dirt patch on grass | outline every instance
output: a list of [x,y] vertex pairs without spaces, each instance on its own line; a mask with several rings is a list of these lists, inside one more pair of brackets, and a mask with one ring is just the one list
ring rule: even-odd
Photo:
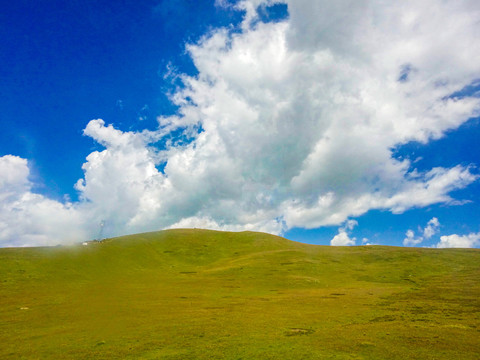
[[292,329],[288,329],[285,333],[285,336],[291,336],[308,335],[314,333],[314,330],[312,329],[298,328],[290,328]]

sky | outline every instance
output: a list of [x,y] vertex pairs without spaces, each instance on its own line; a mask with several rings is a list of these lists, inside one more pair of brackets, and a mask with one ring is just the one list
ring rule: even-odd
[[251,230],[278,234],[292,240],[321,245],[381,245],[439,247],[480,247],[480,41],[480,3],[475,0],[437,0],[390,2],[375,0],[204,0],[40,1],[21,0],[3,4],[0,21],[0,247],[70,244],[96,238],[183,227],[236,231]]

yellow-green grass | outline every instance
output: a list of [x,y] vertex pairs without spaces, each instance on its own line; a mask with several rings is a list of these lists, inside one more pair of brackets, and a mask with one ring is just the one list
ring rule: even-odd
[[423,359],[480,359],[480,251],[475,249],[428,249],[379,246],[353,247],[336,247],[307,245],[266,234],[250,232],[235,233],[200,230],[171,230],[105,240],[101,242],[69,247],[0,249],[0,359]]

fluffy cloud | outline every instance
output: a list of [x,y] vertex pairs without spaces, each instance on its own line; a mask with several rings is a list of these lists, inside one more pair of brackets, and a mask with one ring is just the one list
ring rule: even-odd
[[28,164],[26,160],[15,156],[7,155],[0,158],[0,246],[56,245],[88,239],[92,235],[87,232],[81,216],[73,204],[63,204],[31,192],[32,183],[28,180],[29,172]]
[[2,203],[17,196],[17,194],[28,191],[30,184],[28,180],[29,171],[26,160],[16,156],[8,155],[0,157],[0,185],[1,195],[0,199]]
[[355,245],[356,238],[350,238],[349,234],[348,234],[357,224],[358,226],[358,222],[354,220],[348,220],[343,227],[339,227],[338,234],[334,236],[335,237],[331,240],[330,245],[335,246],[350,246]]
[[[124,132],[99,120],[91,120],[84,133],[104,146],[104,150],[91,153],[83,167],[84,177],[75,184],[82,200],[75,204],[60,204],[31,193],[25,160],[18,158],[15,172],[1,172],[2,196],[18,198],[25,194],[36,199],[22,203],[24,211],[41,203],[72,227],[84,229],[79,234],[87,235],[104,219],[106,236],[178,226],[192,226],[225,229],[252,229],[278,233],[293,227],[309,228],[341,224],[372,209],[382,209],[400,213],[412,207],[422,207],[437,203],[456,204],[448,193],[467,186],[478,178],[469,167],[435,168],[423,173],[416,170],[409,159],[397,160],[392,153],[395,148],[410,141],[426,142],[436,139],[480,113],[480,97],[452,96],[480,77],[480,9],[476,1],[437,0],[392,2],[376,1],[319,1],[287,0],[289,18],[282,22],[263,23],[256,20],[256,9],[277,1],[245,0],[236,3],[235,8],[245,11],[245,19],[239,31],[228,29],[213,30],[187,49],[198,71],[198,75],[173,74],[185,84],[170,97],[179,108],[177,116],[160,117],[158,131]],[[8,219],[10,234],[2,233],[0,241],[3,245],[12,239],[27,239],[22,226],[9,226],[20,222]],[[37,244],[60,235],[48,227]],[[352,243],[345,230],[335,242]],[[2,214],[7,214],[13,199],[2,203]],[[218,6],[228,6],[228,1],[217,1]]]
[[437,233],[440,226],[440,224],[437,218],[434,217],[429,221],[423,231],[423,237],[426,239],[430,239],[433,235]]
[[414,246],[418,245],[424,241],[429,239],[439,231],[440,224],[437,218],[433,217],[427,224],[424,229],[418,229],[422,234],[421,236],[415,237],[415,232],[409,229],[406,233],[406,237],[402,243],[406,246]]
[[480,233],[472,233],[467,235],[459,235],[455,234],[446,236],[440,236],[440,242],[435,246],[438,248],[470,248],[480,246]]
[[415,233],[410,228],[406,233],[406,237],[403,242],[403,243],[405,246],[412,245],[416,245],[422,242],[423,240],[423,238],[415,238]]
[[[332,7],[330,2],[288,2],[291,15],[289,21],[277,24],[259,24],[238,34],[221,29],[188,48],[199,71],[196,78],[183,77],[187,87],[173,98],[183,108],[186,119],[200,122],[205,131],[197,137],[195,151],[181,151],[197,169],[207,158],[223,164],[214,171],[209,164],[202,168],[212,179],[222,175],[229,188],[243,190],[229,195],[236,205],[233,223],[238,223],[244,212],[249,215],[261,208],[260,214],[283,221],[286,228],[297,226],[309,228],[340,223],[350,216],[358,216],[371,209],[388,209],[396,213],[434,203],[454,201],[447,195],[452,190],[464,187],[476,179],[469,168],[458,166],[451,169],[437,168],[422,174],[412,170],[409,160],[400,161],[392,157],[392,148],[409,141],[426,142],[459,125],[478,112],[478,98],[452,99],[448,95],[470,83],[479,69],[464,75],[465,68],[453,74],[447,64],[457,60],[448,52],[437,53],[445,47],[437,38],[438,18],[430,19],[429,9],[411,3],[399,9],[373,3],[371,14],[367,4],[356,5],[366,16],[353,16],[344,23],[328,20],[345,13],[346,2]],[[477,29],[471,21],[464,23],[465,9],[459,8],[455,15],[459,26],[447,30],[473,39]],[[400,31],[382,19],[398,11],[398,17],[416,16],[415,20],[405,21]],[[428,46],[432,51],[409,52],[405,42]],[[478,57],[478,49],[469,47],[466,42],[457,45],[470,56]],[[175,172],[184,166],[171,159],[166,170]],[[437,68],[444,61],[442,74],[430,69],[429,62],[434,60]],[[309,19],[312,14],[326,14],[323,21]],[[447,6],[437,16],[451,19]],[[242,2],[245,9],[257,6],[258,2]],[[305,43],[295,38],[297,32],[301,33]],[[330,34],[339,34],[339,39],[329,39]],[[302,31],[306,23],[311,31]],[[189,169],[188,173],[195,174],[195,169]],[[349,36],[340,36],[345,30]],[[177,148],[171,153],[177,157]],[[420,26],[422,32],[413,31]]]

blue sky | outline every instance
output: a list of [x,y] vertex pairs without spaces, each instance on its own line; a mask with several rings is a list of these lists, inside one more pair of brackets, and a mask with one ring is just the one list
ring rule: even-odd
[[[125,1],[121,7],[111,1],[98,1],[88,4],[78,1],[50,1],[16,1],[5,5],[1,15],[1,31],[2,107],[0,150],[2,155],[13,154],[30,159],[38,180],[38,191],[61,199],[65,193],[77,198],[73,185],[82,175],[81,166],[94,145],[90,139],[82,137],[82,131],[88,121],[94,118],[101,118],[125,130],[149,128],[157,128],[156,115],[174,113],[176,109],[166,96],[172,85],[162,79],[170,62],[182,72],[195,73],[191,60],[185,53],[185,44],[198,39],[212,26],[225,26],[239,21],[241,15],[230,11],[219,11],[211,1],[202,2],[182,0],[174,2],[144,1]],[[141,115],[146,121],[137,121]]]
[[479,200],[480,79],[479,6],[472,2],[429,0],[419,5],[413,1],[395,5],[374,1],[305,2],[297,0],[193,1],[124,1],[120,3],[105,1],[90,3],[75,1],[13,2],[5,5],[0,15],[0,90],[0,246],[53,245],[97,237],[103,220],[105,237],[173,227],[201,227],[226,230],[257,230],[280,234],[290,239],[316,244],[349,245],[376,244],[405,246],[480,247]]

